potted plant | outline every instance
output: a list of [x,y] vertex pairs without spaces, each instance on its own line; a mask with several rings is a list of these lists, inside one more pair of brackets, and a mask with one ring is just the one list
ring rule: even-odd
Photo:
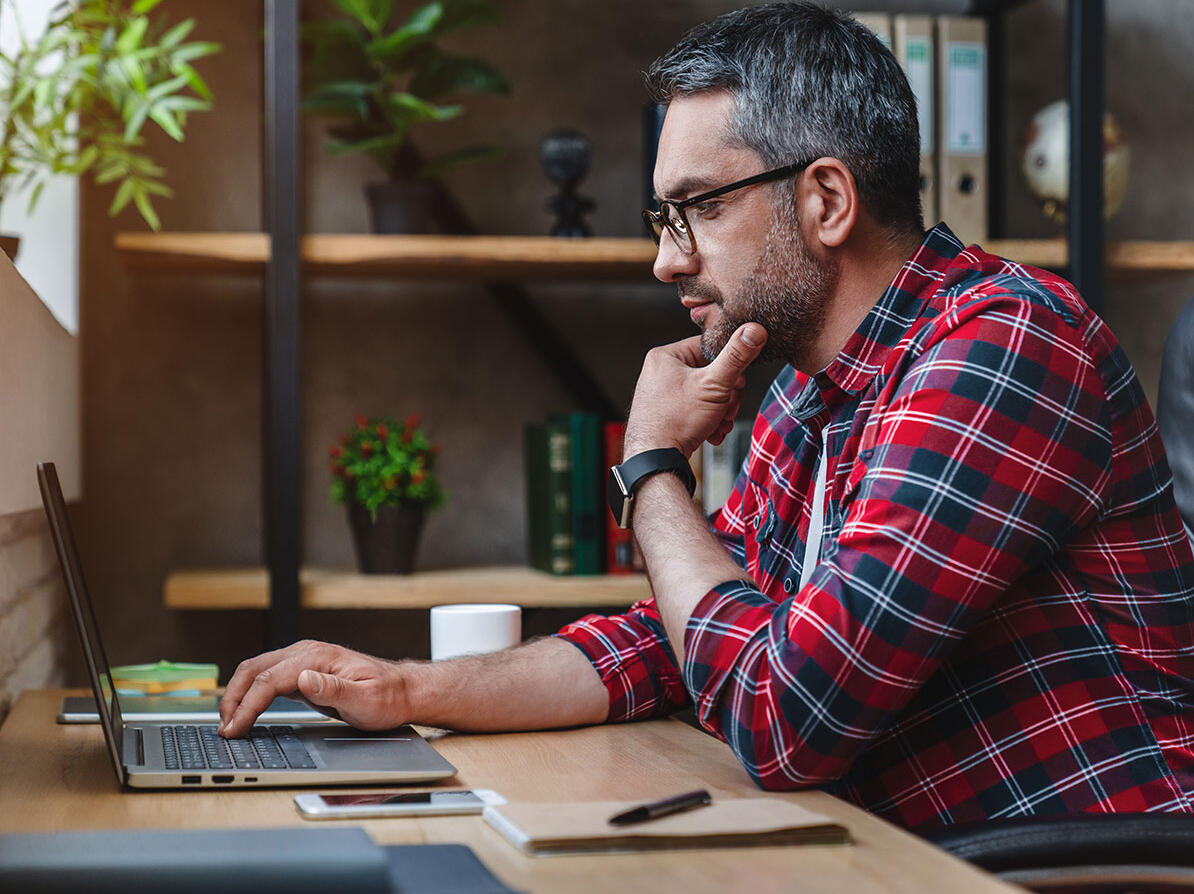
[[435,216],[435,179],[458,165],[493,157],[498,151],[488,146],[472,146],[424,160],[410,144],[410,133],[419,125],[456,119],[464,111],[460,104],[442,104],[443,98],[462,93],[506,93],[509,89],[506,79],[484,60],[444,52],[437,43],[447,35],[497,21],[497,12],[491,0],[440,0],[421,6],[402,22],[391,24],[393,0],[332,0],[346,18],[305,22],[303,35],[312,52],[305,66],[307,89],[303,107],[308,113],[340,119],[329,131],[333,139],[326,147],[331,155],[368,154],[387,175],[388,181],[366,185],[373,230],[380,233],[438,232],[442,229]]
[[56,5],[41,37],[30,41],[21,31],[17,50],[10,55],[0,53],[0,203],[16,189],[29,189],[29,210],[35,206],[48,177],[53,174],[93,175],[96,183],[116,185],[109,215],[115,215],[132,202],[151,229],[161,228],[152,197],[172,195],[163,181],[165,172],[143,149],[145,127],[155,127],[181,142],[188,113],[210,109],[213,95],[191,62],[220,50],[216,43],[186,41],[196,22],[191,18],[172,26],[148,15],[162,0],[74,0]]
[[330,449],[332,480],[331,493],[333,501],[347,506],[360,570],[365,573],[409,574],[413,568],[414,558],[426,511],[444,504],[447,495],[433,469],[440,450],[428,438],[415,414],[401,422],[389,417],[371,419],[359,414],[355,418],[355,428],[340,437]]

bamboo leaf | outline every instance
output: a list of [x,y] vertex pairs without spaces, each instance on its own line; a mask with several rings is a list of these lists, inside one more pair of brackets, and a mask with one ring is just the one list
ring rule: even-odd
[[138,189],[134,191],[134,201],[139,211],[152,230],[156,231],[160,230],[161,226],[160,220],[152,206],[148,193],[143,189]]
[[146,101],[142,101],[128,118],[124,133],[124,137],[125,141],[131,143],[137,137],[147,118],[150,112],[150,104]]
[[122,32],[116,42],[116,51],[122,55],[130,54],[139,47],[149,25],[148,17],[140,16],[132,21]]
[[187,77],[189,86],[204,99],[210,102],[214,99],[212,92],[198,72],[190,65],[183,62],[172,66],[172,72],[182,75]]
[[217,53],[221,48],[218,43],[210,42],[192,42],[176,49],[170,57],[173,62],[187,62]]
[[189,34],[194,28],[196,23],[194,19],[187,19],[172,28],[163,35],[159,42],[159,46],[165,49],[170,49],[181,43]]
[[143,15],[156,7],[162,0],[138,0],[134,4],[132,8],[133,13],[137,15]]
[[149,117],[154,121],[170,136],[178,142],[182,142],[184,138],[183,131],[174,117],[170,112],[158,107],[151,107],[149,113]]
[[121,183],[116,192],[112,203],[109,208],[109,216],[114,216],[126,207],[133,196],[135,188],[135,181],[127,179]]
[[41,180],[36,185],[31,192],[26,211],[27,214],[32,214],[43,191],[45,185],[45,181]]

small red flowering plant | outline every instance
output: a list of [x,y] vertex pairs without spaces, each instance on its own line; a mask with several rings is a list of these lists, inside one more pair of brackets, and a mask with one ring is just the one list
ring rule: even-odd
[[332,476],[331,497],[334,502],[345,505],[358,504],[368,509],[374,521],[380,506],[422,505],[426,509],[436,508],[446,502],[446,494],[434,470],[440,447],[431,442],[421,426],[418,415],[411,415],[403,423],[391,417],[370,418],[360,413],[355,418],[355,428],[340,437],[329,450]]

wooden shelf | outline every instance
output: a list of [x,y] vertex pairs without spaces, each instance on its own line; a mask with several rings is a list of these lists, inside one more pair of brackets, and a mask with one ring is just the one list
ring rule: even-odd
[[[617,280],[649,280],[656,249],[648,239],[620,238],[565,239],[548,237],[496,236],[390,236],[359,234],[319,234],[302,237],[303,268],[314,274],[342,276],[385,276],[463,280],[519,280],[580,278]],[[262,274],[269,255],[268,237],[261,233],[156,233],[130,232],[116,234],[116,248],[126,266],[137,271]],[[1114,272],[1194,272],[1194,241],[1128,241],[1107,244],[1107,270]],[[983,249],[1028,265],[1057,269],[1067,265],[1067,248],[1064,238],[1041,240],[989,240]]]
[[[656,249],[649,239],[603,238],[570,239],[546,237],[497,236],[407,236],[325,234],[303,236],[301,250],[304,270],[314,274],[342,276],[384,276],[462,280],[514,280],[566,278],[649,279]],[[161,233],[125,232],[116,235],[115,245],[124,264],[131,269],[180,273],[263,273],[269,257],[268,235],[259,233]]]
[[[645,575],[635,574],[600,576],[555,576],[517,565],[426,571],[407,576],[365,575],[347,571],[305,568],[300,572],[301,606],[311,609],[393,609],[424,608],[447,603],[470,602],[510,602],[527,608],[549,607],[623,606],[651,596]],[[265,568],[172,571],[164,585],[164,603],[170,609],[268,609],[268,578]]]
[[[1173,272],[1194,271],[1194,241],[1125,241],[1107,243],[1105,256],[1108,272]],[[1053,269],[1064,268],[1068,261],[1068,249],[1064,239],[1059,238],[1048,240],[989,240],[982,245],[985,251],[1028,265]]]

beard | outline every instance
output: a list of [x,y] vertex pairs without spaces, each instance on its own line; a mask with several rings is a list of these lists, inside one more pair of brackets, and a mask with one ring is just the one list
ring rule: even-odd
[[726,345],[737,329],[746,322],[758,322],[767,330],[768,340],[758,359],[764,363],[783,361],[799,368],[823,330],[829,296],[837,282],[839,270],[836,264],[820,260],[810,251],[801,234],[793,203],[786,197],[781,199],[766,238],[766,246],[756,265],[733,296],[728,300],[712,284],[681,280],[677,287],[681,296],[690,296],[713,302],[720,310],[719,318],[702,328],[701,348],[707,360],[712,361]]

